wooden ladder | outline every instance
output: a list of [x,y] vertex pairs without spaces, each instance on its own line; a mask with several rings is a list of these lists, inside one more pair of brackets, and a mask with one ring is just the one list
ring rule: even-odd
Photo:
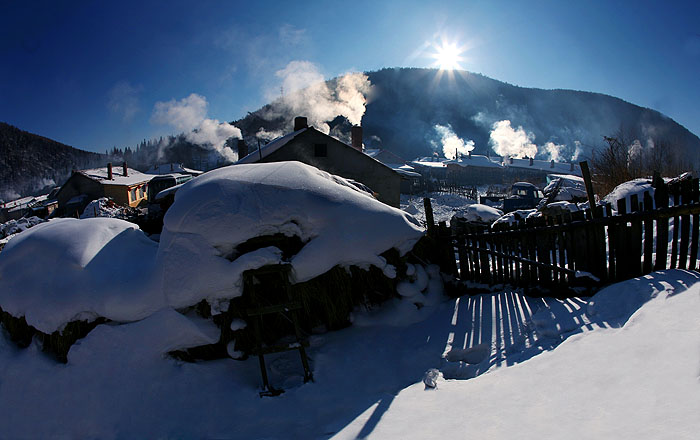
[[[305,347],[308,346],[308,341],[302,337],[297,311],[302,309],[302,304],[292,298],[289,277],[291,269],[291,263],[264,266],[258,269],[246,271],[244,275],[244,292],[248,298],[249,304],[254,305],[245,310],[246,314],[253,323],[255,338],[255,345],[254,354],[258,355],[263,383],[263,390],[259,393],[261,397],[266,396],[276,396],[282,394],[284,390],[274,388],[269,382],[264,356],[269,354],[295,350],[299,351],[304,373],[304,383],[314,380],[310,369]],[[264,317],[273,314],[280,314],[293,323],[296,342],[285,345],[264,345],[262,334],[264,323]],[[266,292],[260,290],[260,286],[263,281],[283,290],[285,294],[286,302],[275,304],[269,304],[265,297]]]

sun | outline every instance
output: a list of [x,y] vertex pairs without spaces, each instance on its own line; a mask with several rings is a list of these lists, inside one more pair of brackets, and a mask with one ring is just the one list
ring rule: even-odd
[[435,65],[441,70],[451,70],[462,69],[460,62],[464,60],[461,54],[465,51],[455,43],[451,43],[443,42],[440,46],[436,46],[436,52],[432,55],[435,60]]

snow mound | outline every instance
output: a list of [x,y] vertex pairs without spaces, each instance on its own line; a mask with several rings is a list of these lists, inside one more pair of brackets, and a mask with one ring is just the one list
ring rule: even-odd
[[467,206],[456,213],[454,217],[462,219],[468,222],[480,223],[485,224],[489,224],[499,219],[504,214],[501,210],[482,204],[473,204],[468,206]]
[[279,249],[270,247],[239,255],[235,248],[253,238],[278,234],[300,237],[305,246],[290,259],[296,283],[306,281],[324,273],[337,265],[366,267],[373,265],[385,270],[386,261],[378,255],[394,247],[402,254],[410,250],[424,232],[412,216],[375,200],[347,180],[298,162],[281,162],[261,164],[242,164],[221,168],[202,175],[178,191],[173,205],[166,214],[158,252],[158,263],[163,289],[173,307],[190,305],[206,299],[212,304],[241,295],[241,275],[244,270],[278,262],[283,258]]
[[15,220],[11,220],[5,223],[0,224],[0,238],[5,238],[12,235],[19,233],[27,229],[47,221],[35,216],[30,217],[22,218]]
[[516,224],[523,220],[530,218],[537,217],[541,216],[541,213],[536,209],[526,209],[524,210],[519,210],[513,211],[504,215],[497,219],[493,222],[492,227],[498,224],[505,223],[512,225]]
[[568,201],[585,200],[587,197],[584,181],[581,177],[570,175],[557,175],[543,190],[544,196],[549,196],[551,192],[557,189],[557,193],[553,200],[554,201]]
[[124,208],[117,205],[109,198],[104,197],[92,201],[87,205],[80,217],[82,219],[87,218],[102,217],[115,218],[124,215]]
[[641,203],[645,192],[649,192],[652,199],[654,195],[654,189],[651,183],[648,179],[640,178],[625,182],[617,186],[607,195],[603,198],[602,202],[611,204],[616,211],[617,207],[617,201],[620,199],[626,199],[627,208],[629,209],[631,201],[630,197],[635,194],[638,196],[638,199]]
[[586,313],[591,321],[604,321],[608,326],[622,327],[634,313],[650,300],[657,297],[667,298],[686,290],[700,281],[700,276],[693,271],[675,270],[662,271],[618,283],[603,289],[594,295],[588,302]]
[[96,218],[83,220],[66,218],[54,220],[34,227],[12,239],[0,254],[0,307],[15,317],[25,316],[28,324],[47,334],[58,330],[65,324],[74,320],[91,320],[98,316],[119,321],[130,321],[142,319],[163,306],[163,300],[150,281],[156,254],[157,244],[147,238],[135,224],[116,219]]

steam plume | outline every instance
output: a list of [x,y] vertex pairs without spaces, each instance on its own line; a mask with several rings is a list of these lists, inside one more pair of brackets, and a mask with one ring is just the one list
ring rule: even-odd
[[[464,141],[463,139],[456,135],[449,123],[445,126],[439,124],[435,124],[434,129],[440,137],[440,142],[444,156],[448,159],[455,159],[457,154],[461,154],[465,155],[474,149],[474,141],[472,140]],[[434,146],[438,145],[434,142],[432,142]]]
[[320,71],[318,66],[308,61],[292,61],[283,69],[276,72],[276,76],[281,80],[281,85],[284,95],[272,104],[271,108],[262,115],[266,119],[271,120],[281,118],[292,121],[294,116],[306,116],[310,125],[327,134],[331,131],[327,122],[332,120],[339,116],[345,116],[351,124],[360,124],[367,102],[367,96],[371,90],[371,85],[367,76],[362,73],[347,73],[336,80],[329,87]]
[[501,120],[493,124],[490,134],[490,142],[494,151],[501,156],[507,157],[522,158],[527,157],[534,158],[537,153],[537,146],[533,143],[535,136],[532,132],[527,132],[520,126],[516,129],[512,129],[510,120]]
[[178,101],[174,99],[166,102],[156,102],[150,122],[158,124],[167,124],[184,133],[188,141],[216,152],[224,158],[230,161],[237,161],[237,154],[229,147],[224,144],[230,138],[242,139],[241,130],[230,124],[206,117],[208,104],[206,98],[200,95],[192,93],[187,97]]

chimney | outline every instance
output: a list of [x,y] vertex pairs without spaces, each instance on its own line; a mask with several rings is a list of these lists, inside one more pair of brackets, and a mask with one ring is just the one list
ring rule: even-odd
[[297,131],[308,127],[307,118],[305,117],[299,116],[294,118],[294,131]]
[[512,166],[513,162],[513,157],[509,157],[509,162]]
[[[248,155],[248,147],[246,143],[243,139],[239,139],[237,145],[238,154],[238,158],[241,159]],[[296,123],[296,118],[295,120],[295,125]]]
[[127,163],[128,162],[124,161],[122,166],[123,168],[123,176],[126,177],[128,176],[128,172]]
[[529,166],[533,166],[534,162],[533,158],[529,158]]
[[351,128],[351,141],[352,147],[361,152],[362,152],[362,147],[363,131],[361,126],[356,125]]
[[555,164],[554,160],[551,160],[550,167],[550,168],[554,168],[554,162]]
[[570,171],[574,171],[574,164],[572,161],[570,164]]
[[107,164],[108,177],[108,180],[113,180],[113,173],[112,164],[111,162]]
[[472,155],[471,149],[469,152],[468,150],[468,158],[471,159]]
[[170,171],[173,172],[174,170],[174,164],[172,163],[170,163]]

